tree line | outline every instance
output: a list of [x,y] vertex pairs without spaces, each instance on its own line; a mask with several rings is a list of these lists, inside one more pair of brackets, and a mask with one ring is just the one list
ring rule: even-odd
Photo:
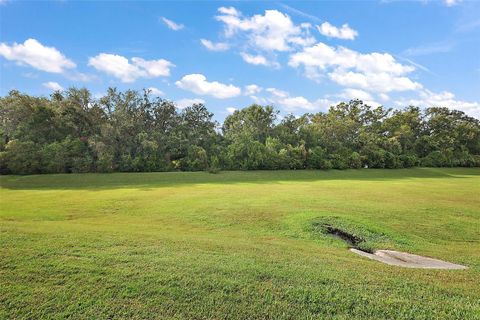
[[290,115],[281,118],[278,111],[271,106],[253,105],[230,114],[221,125],[213,120],[213,114],[202,104],[195,104],[180,111],[171,101],[151,96],[148,91],[121,91],[111,88],[102,98],[94,99],[88,90],[72,88],[62,92],[55,92],[49,98],[26,95],[14,90],[4,97],[0,97],[0,174],[70,173],[75,172],[112,172],[191,171],[303,169],[394,168],[421,166],[435,167],[480,166],[480,121],[456,110],[434,107],[423,110],[414,106],[399,110],[369,106],[358,99],[332,106],[327,112],[308,113],[298,117]]

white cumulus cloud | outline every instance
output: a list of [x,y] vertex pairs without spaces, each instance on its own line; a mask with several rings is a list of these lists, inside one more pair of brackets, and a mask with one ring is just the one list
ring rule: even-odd
[[362,90],[356,89],[348,88],[343,90],[342,94],[340,94],[341,97],[347,99],[359,99],[365,101],[369,100],[373,100],[373,98],[369,93]]
[[230,107],[226,108],[226,109],[229,114],[233,114],[237,109],[233,107]]
[[380,106],[381,104],[374,100],[374,99],[371,94],[365,91],[357,89],[347,88],[342,91],[338,96],[343,99],[349,101],[347,100],[352,100],[357,99],[362,100],[364,103],[374,107]]
[[195,104],[203,104],[206,102],[202,99],[196,98],[192,99],[181,99],[175,102],[175,104],[179,109],[183,109],[187,107],[191,106]]
[[387,94],[381,93],[380,92],[379,96],[382,101],[389,101],[390,99],[390,98]]
[[366,73],[347,71],[340,69],[336,69],[329,74],[329,78],[333,81],[342,86],[349,87],[355,87],[376,92],[382,93],[396,91],[402,91],[417,90],[423,87],[420,83],[413,81],[407,77],[399,76],[393,76],[387,72],[377,73]]
[[151,87],[147,88],[147,89],[150,93],[151,94],[155,96],[160,96],[164,95],[164,92],[155,87]]
[[43,83],[43,86],[53,91],[63,91],[64,89],[59,83],[51,81]]
[[22,65],[28,65],[36,69],[53,73],[63,73],[68,69],[72,69],[76,67],[75,63],[68,58],[54,47],[49,47],[45,46],[35,39],[28,39],[22,44],[13,43],[11,46],[5,43],[0,43],[0,56],[3,56],[6,60],[14,61]]
[[263,15],[259,14],[250,17],[244,16],[233,7],[228,8],[222,7],[218,9],[220,14],[215,18],[224,24],[224,33],[227,38],[237,35],[246,38],[249,45],[257,50],[274,51],[289,51],[295,46],[302,46],[314,44],[315,39],[309,35],[309,29],[306,24],[298,25],[294,24],[289,16],[277,10],[266,10]]
[[305,48],[301,51],[291,55],[289,61],[290,66],[296,68],[303,67],[307,77],[314,79],[319,79],[326,74],[333,81],[343,86],[356,88],[383,93],[394,91],[417,90],[422,88],[421,84],[410,79],[406,75],[416,69],[410,65],[404,65],[396,61],[394,57],[387,53],[380,53],[376,52],[364,54],[344,47],[333,47],[320,42],[313,46]]
[[235,97],[241,95],[241,89],[231,84],[225,84],[215,81],[211,82],[207,81],[207,78],[202,74],[190,74],[185,76],[180,80],[175,82],[176,86],[182,89],[190,91],[200,95],[207,95],[212,96],[216,98],[222,99]]
[[420,107],[446,107],[448,108],[462,111],[471,116],[480,119],[480,102],[469,102],[456,99],[455,95],[449,91],[437,92],[433,92],[429,90],[425,89],[420,92],[418,98],[409,99],[405,99],[396,101],[397,106],[401,106],[412,105]]
[[90,58],[88,64],[98,70],[106,73],[120,79],[121,81],[126,83],[133,82],[140,78],[151,78],[170,75],[170,68],[174,67],[174,64],[164,59],[154,60],[146,60],[136,57],[131,58],[130,62],[128,58],[119,55],[104,53],[100,53],[99,55]]
[[268,66],[279,67],[278,63],[274,61],[268,61],[266,57],[262,55],[253,55],[243,52],[239,55],[241,55],[244,61],[250,64]]
[[241,14],[233,7],[220,7],[219,9],[218,7],[218,12],[219,12],[226,15],[237,16]]
[[244,93],[247,97],[248,96],[254,95],[262,91],[263,89],[259,86],[255,84],[252,84],[245,86]]
[[302,96],[291,96],[288,92],[274,88],[268,88],[265,90],[271,94],[270,96],[259,100],[264,103],[268,103],[280,107],[287,112],[296,112],[300,111],[315,112],[326,109],[336,103],[333,101],[328,99],[322,98],[311,101],[306,98]]
[[353,40],[358,36],[358,32],[350,27],[348,24],[343,24],[340,28],[336,27],[328,22],[325,22],[318,26],[317,27],[318,31],[323,35],[328,37],[341,39],[348,40]]

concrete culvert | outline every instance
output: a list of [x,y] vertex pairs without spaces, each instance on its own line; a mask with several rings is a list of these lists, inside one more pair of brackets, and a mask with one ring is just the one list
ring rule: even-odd
[[452,263],[440,260],[422,256],[401,252],[389,250],[377,250],[373,253],[368,253],[351,247],[350,251],[362,256],[390,265],[403,267],[408,268],[438,269],[467,269],[467,267],[462,265]]
[[350,251],[367,258],[384,263],[389,265],[410,268],[437,269],[467,269],[467,267],[462,265],[456,264],[441,260],[392,250],[376,250],[373,248],[385,246],[388,247],[392,245],[391,240],[386,234],[381,233],[370,230],[361,225],[347,221],[338,217],[323,217],[315,220],[312,225],[314,232],[318,230],[327,235],[341,239],[350,245]]

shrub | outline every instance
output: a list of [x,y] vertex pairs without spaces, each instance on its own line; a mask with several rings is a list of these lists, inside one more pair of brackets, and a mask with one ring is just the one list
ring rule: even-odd
[[361,154],[369,168],[384,168],[385,166],[385,157],[386,151],[378,147],[373,145],[369,145],[361,150]]
[[384,167],[387,168],[391,169],[400,168],[401,166],[401,162],[398,157],[398,156],[390,152],[385,152],[384,159]]
[[430,153],[425,157],[421,159],[421,164],[422,166],[431,167],[438,167],[451,166],[451,162],[450,161],[446,155],[439,151],[434,151]]
[[208,168],[208,172],[214,174],[221,172],[220,171],[220,164],[219,160],[217,156],[213,155],[210,160],[210,163]]
[[359,153],[355,152],[352,152],[348,159],[348,164],[349,168],[351,168],[358,169],[362,167],[362,159]]
[[465,150],[459,152],[454,156],[453,165],[453,166],[472,167],[476,166],[476,161],[475,157]]
[[409,154],[404,154],[399,156],[399,159],[402,165],[402,167],[407,168],[413,167],[418,165],[419,164],[419,160],[418,159],[415,155]]
[[326,151],[322,148],[318,146],[308,150],[306,161],[306,164],[307,168],[314,169],[330,169],[332,168],[332,164],[330,160],[328,158]]
[[6,168],[10,172],[14,174],[33,174],[42,172],[42,165],[41,152],[38,145],[31,141],[23,142],[16,140],[10,140],[7,144],[1,158],[2,160],[2,167]]
[[205,149],[199,146],[191,146],[187,152],[187,156],[181,159],[181,169],[187,171],[198,171],[207,170],[209,166],[208,165],[208,158]]
[[337,169],[343,170],[349,168],[348,159],[345,157],[339,154],[332,154],[329,156],[332,166],[332,168]]

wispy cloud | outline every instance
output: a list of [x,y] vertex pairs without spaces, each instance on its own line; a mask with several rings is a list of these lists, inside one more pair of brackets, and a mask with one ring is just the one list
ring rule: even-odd
[[476,19],[478,20],[473,20],[465,22],[462,19],[462,23],[457,26],[455,31],[460,32],[467,32],[480,28],[480,19]]
[[229,45],[228,43],[220,42],[215,43],[209,40],[205,39],[201,39],[200,41],[204,47],[211,51],[224,51],[228,50],[230,46]]
[[457,42],[450,40],[445,40],[445,41],[430,43],[423,45],[415,47],[409,48],[403,52],[403,55],[410,56],[417,56],[428,55],[438,53],[444,53],[449,52],[455,48]]
[[444,4],[449,7],[451,7],[457,5],[461,2],[463,1],[461,0],[444,0]]
[[280,64],[278,62],[274,61],[269,61],[265,56],[261,55],[252,55],[244,52],[240,53],[240,54],[245,62],[249,63],[250,64],[257,65],[270,66],[276,68],[280,68]]
[[161,19],[169,29],[176,31],[180,30],[184,28],[184,25],[182,24],[175,23],[175,22],[171,20],[164,17],[161,17]]
[[[452,7],[457,5],[461,3],[464,0],[441,0],[443,1],[435,0],[410,0],[410,2],[415,2],[420,3],[426,5],[432,3],[437,3],[445,5],[448,7]],[[398,2],[406,2],[403,0],[380,0],[381,5],[382,4],[386,4]]]
[[319,22],[323,21],[321,19],[317,17],[302,11],[287,5],[282,3],[278,4],[284,9],[289,12],[308,19],[312,21]]
[[428,68],[423,65],[416,62],[408,58],[407,58],[400,56],[394,56],[397,58],[401,60],[405,61],[419,69],[436,76],[438,76],[437,74],[433,72]]

